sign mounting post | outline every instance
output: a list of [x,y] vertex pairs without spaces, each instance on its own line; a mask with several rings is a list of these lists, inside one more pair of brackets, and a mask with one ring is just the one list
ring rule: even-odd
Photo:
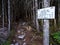
[[[45,19],[47,20],[44,19],[43,30],[43,45],[49,45],[49,20]],[[44,5],[45,9],[47,6],[48,8],[50,4],[50,0],[44,0],[43,3],[44,1]]]
[[43,19],[44,22],[43,27],[43,45],[49,45],[49,19],[55,19],[55,7],[53,6],[54,7],[49,7],[50,3],[50,0],[45,0],[43,1],[44,3],[44,8],[42,9],[38,9],[37,12],[37,16],[38,14],[37,18],[39,19]]

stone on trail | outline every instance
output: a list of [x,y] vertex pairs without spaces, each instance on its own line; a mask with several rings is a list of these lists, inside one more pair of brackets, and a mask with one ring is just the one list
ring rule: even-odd
[[4,28],[0,28],[0,42],[3,42],[1,43],[5,42],[9,35],[8,29],[5,27]]

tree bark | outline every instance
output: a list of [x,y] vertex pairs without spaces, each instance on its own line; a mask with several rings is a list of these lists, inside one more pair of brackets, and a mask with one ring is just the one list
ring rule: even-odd
[[8,30],[10,33],[10,0],[8,0]]
[[2,14],[3,18],[2,22],[2,26],[4,29],[4,0],[2,0]]
[[35,18],[36,28],[39,33],[39,25],[37,17],[37,11],[38,7],[37,0],[35,0],[35,8],[36,6],[35,11],[36,11],[35,15],[36,13]]

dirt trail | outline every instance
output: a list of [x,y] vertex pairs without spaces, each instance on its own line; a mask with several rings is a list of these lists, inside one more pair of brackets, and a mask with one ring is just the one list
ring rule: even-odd
[[34,30],[28,23],[24,22],[23,23],[19,23],[16,27],[16,30],[15,35],[12,41],[13,43],[11,44],[18,45],[42,45],[42,38],[39,36],[34,34],[33,30]]

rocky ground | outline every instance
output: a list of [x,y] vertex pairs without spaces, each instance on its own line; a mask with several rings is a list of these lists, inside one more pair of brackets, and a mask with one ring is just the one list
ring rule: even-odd
[[[43,45],[42,41],[42,37],[39,32],[38,34],[35,30],[37,29],[32,28],[28,23],[24,22],[20,23],[17,23],[15,26],[15,31],[14,36],[12,33],[13,37],[9,37],[11,38],[10,41],[11,39],[11,44],[9,45]],[[7,35],[8,32],[6,31],[7,29],[4,31],[7,32],[6,35]],[[5,35],[5,34],[3,35],[7,38]],[[1,33],[1,29],[0,31]],[[1,34],[0,36],[1,38]]]
[[[28,23],[24,22],[23,23],[19,23],[17,26],[15,35],[13,41],[15,45],[42,45],[43,44],[42,41],[42,37],[39,35],[34,35],[36,34],[32,31],[34,30],[36,30],[32,28]],[[12,44],[13,44],[13,43],[12,42]]]
[[0,44],[6,41],[9,35],[9,33],[6,27],[2,28],[0,28]]

